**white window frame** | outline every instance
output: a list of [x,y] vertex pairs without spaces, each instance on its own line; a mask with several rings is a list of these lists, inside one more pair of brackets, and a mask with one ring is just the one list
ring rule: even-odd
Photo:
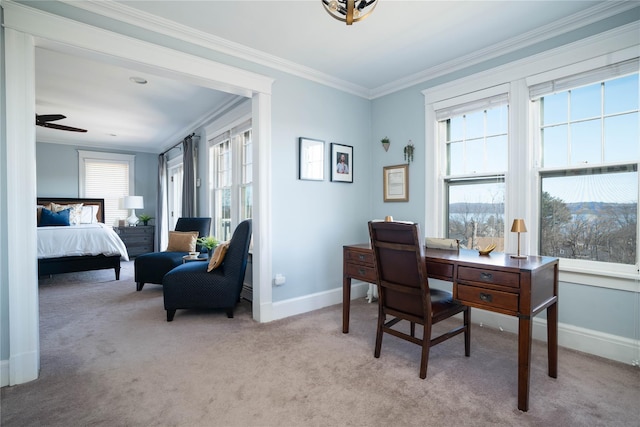
[[[207,155],[206,174],[207,178],[211,176],[213,165],[209,164],[209,152],[212,146],[216,137],[237,128],[247,122],[249,122],[249,129],[252,129],[251,119],[252,120],[251,102],[245,101],[228,113],[222,116],[206,127],[205,131],[207,142]],[[241,177],[242,159],[239,155],[239,148],[233,148],[235,136],[244,132],[246,130],[243,126],[239,131],[230,135],[230,147],[232,155],[232,169],[231,216],[231,234],[240,221],[240,197]],[[215,211],[209,182],[207,182],[206,200],[207,204],[207,214],[212,217],[215,222]],[[216,224],[214,223],[212,229],[216,230]],[[251,186],[254,186],[255,182],[252,182]],[[233,152],[238,149],[238,153]],[[251,144],[255,144],[254,140]]]
[[[101,152],[82,150],[78,150],[79,170],[79,185],[78,194],[82,197],[86,197],[85,191],[86,187],[86,175],[85,162],[88,160],[93,160],[105,162],[128,163],[129,181],[129,195],[136,195],[135,190],[135,155],[105,152]],[[110,226],[114,224],[106,224]]]
[[[169,230],[174,230],[178,219],[182,214],[182,179],[184,179],[183,156],[180,154],[167,161],[167,218]],[[179,188],[179,195],[173,190],[177,187],[171,182],[171,177],[173,176],[177,169],[179,169],[182,176]],[[178,206],[177,213],[175,216],[173,214]]]
[[[521,252],[532,255],[537,253],[539,231],[538,227],[539,209],[539,177],[537,173],[539,149],[533,142],[536,129],[531,125],[532,112],[529,90],[531,85],[583,72],[638,57],[640,45],[633,31],[621,31],[603,35],[596,43],[592,40],[578,42],[493,69],[422,91],[425,98],[425,169],[437,172],[426,175],[425,188],[425,212],[429,212],[429,219],[425,218],[425,234],[429,236],[442,236],[445,232],[445,198],[443,180],[445,175],[443,146],[432,142],[437,141],[437,130],[436,109],[481,99],[503,85],[508,85],[509,101],[509,146],[508,171],[506,175],[505,216],[507,224],[514,218],[526,218],[528,232],[521,235]],[[639,271],[621,271],[618,264],[610,264],[611,268],[606,270],[587,264],[578,267],[563,258],[560,267],[560,281],[635,292],[640,292]],[[505,251],[514,253],[517,243],[515,233],[508,232],[505,237]]]

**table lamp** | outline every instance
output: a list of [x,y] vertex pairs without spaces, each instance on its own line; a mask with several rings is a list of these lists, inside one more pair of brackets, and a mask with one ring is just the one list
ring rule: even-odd
[[522,219],[514,219],[511,230],[511,232],[516,232],[518,237],[517,255],[511,255],[511,258],[522,259],[526,259],[527,255],[521,256],[520,251],[520,233],[527,232],[527,231],[524,220]]
[[123,208],[131,210],[131,215],[127,218],[127,222],[129,226],[135,226],[139,220],[135,214],[135,209],[143,209],[143,196],[125,196],[123,199]]

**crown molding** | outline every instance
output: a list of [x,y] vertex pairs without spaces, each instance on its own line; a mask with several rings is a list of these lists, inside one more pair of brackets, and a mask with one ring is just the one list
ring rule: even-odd
[[61,2],[77,8],[177,39],[237,58],[278,70],[358,96],[368,99],[373,99],[458,71],[553,38],[637,7],[638,3],[634,1],[610,2],[601,3],[588,9],[521,35],[470,54],[405,77],[381,86],[371,89],[343,80],[319,71],[211,34],[182,25],[170,20],[153,15],[112,0],[89,0],[80,2],[72,0],[60,0]]

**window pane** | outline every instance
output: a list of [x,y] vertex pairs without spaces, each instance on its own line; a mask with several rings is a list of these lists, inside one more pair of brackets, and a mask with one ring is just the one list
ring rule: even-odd
[[577,259],[608,262],[633,265],[637,262],[636,255],[638,196],[638,179],[637,164],[612,168],[596,168],[574,172],[568,171],[561,175],[542,175],[542,184],[540,228],[540,255]]
[[560,93],[546,96],[541,100],[542,116],[541,124],[545,126],[562,123],[566,123],[568,120],[567,111],[568,113],[568,92]]
[[84,197],[91,198],[104,198],[104,205],[105,225],[118,226],[118,219],[123,219],[128,217],[130,213],[121,207],[121,198],[130,194],[129,189],[129,166],[128,162],[101,160],[85,160],[85,171],[84,184],[85,186]]
[[449,209],[448,216],[448,237],[458,239],[464,247],[474,249],[483,248],[494,242],[497,246],[496,251],[504,251],[504,204],[505,186],[503,180],[488,182],[486,180],[477,181],[448,182]]
[[640,160],[640,140],[639,129],[640,125],[639,112],[605,118],[604,122],[605,132],[605,162],[616,162],[632,160]]
[[[440,123],[447,126],[447,136],[456,135],[463,139],[446,139],[447,144],[448,175],[467,175],[481,173],[502,172],[506,170],[507,164],[506,158],[507,154],[508,110],[508,105],[501,105],[486,110],[482,110],[454,117]],[[498,158],[492,155],[498,152],[502,153]]]
[[564,125],[560,126],[555,126],[542,129],[541,133],[543,154],[543,167],[555,167],[566,166],[568,163],[568,126]]
[[602,163],[601,130],[600,119],[583,122],[575,123],[571,125],[571,158],[574,165],[587,163],[592,164],[597,164]]
[[468,139],[482,137],[484,134],[484,111],[478,111],[478,112],[466,114],[465,119],[465,138]]
[[597,84],[575,89],[570,92],[570,98],[571,106],[570,119],[573,121],[601,116],[601,84]]
[[635,110],[639,109],[639,93],[638,74],[637,74],[605,82],[604,94],[605,114],[612,114]]

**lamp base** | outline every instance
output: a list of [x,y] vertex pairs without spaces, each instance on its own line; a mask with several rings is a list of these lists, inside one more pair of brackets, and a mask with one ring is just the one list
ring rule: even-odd
[[526,259],[529,257],[526,255],[510,255],[511,258],[518,259]]
[[137,225],[137,224],[139,221],[138,217],[136,216],[134,211],[132,209],[132,212],[130,216],[126,219],[128,226],[132,227]]

